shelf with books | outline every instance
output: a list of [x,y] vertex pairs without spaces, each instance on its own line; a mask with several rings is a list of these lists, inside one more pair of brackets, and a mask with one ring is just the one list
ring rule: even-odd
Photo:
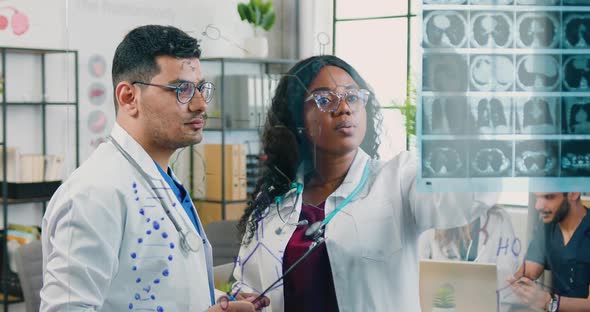
[[19,204],[41,203],[43,203],[48,202],[51,198],[51,196],[47,196],[49,197],[37,197],[33,198],[13,199],[7,199],[8,204],[14,205]]
[[194,203],[199,215],[199,217],[204,227],[206,227],[209,223],[222,220],[239,220],[243,214],[248,202],[246,199],[240,200],[218,200],[198,199],[194,199]]
[[0,301],[8,302],[8,304],[12,304],[24,302],[24,300],[22,297],[12,296],[14,295],[9,295],[5,298],[4,294],[0,292]]
[[[258,127],[254,128],[231,128],[225,130],[228,131],[226,130],[238,131],[254,131],[261,132],[262,130],[263,129]],[[224,131],[220,128],[204,128],[203,130],[206,131],[217,132]]]
[[[207,113],[209,117],[205,129],[207,142],[215,142],[224,147],[231,146],[248,146],[242,149],[240,167],[244,168],[242,173],[232,172],[234,163],[233,157],[226,148],[220,148],[219,153],[212,157],[205,157],[205,164],[207,159],[214,159],[219,170],[211,171],[211,164],[207,164],[203,172],[195,172],[194,168],[200,165],[190,153],[190,189],[195,190],[195,183],[205,183],[207,195],[200,192],[195,200],[201,219],[206,212],[210,221],[231,219],[241,216],[253,188],[256,178],[251,176],[253,172],[250,163],[256,160],[260,151],[260,138],[268,109],[271,103],[272,96],[281,77],[298,61],[293,59],[227,58],[201,58],[203,73],[216,84],[216,92],[213,102],[209,103]],[[212,187],[216,196],[210,196]],[[251,147],[251,141],[257,141]]]
[[78,104],[75,102],[5,102],[4,105],[13,106],[75,106]]
[[[48,137],[51,129],[52,113],[56,110],[73,110],[75,118],[74,139],[65,141],[74,144],[75,158],[72,159],[76,168],[79,163],[79,148],[80,144],[79,125],[78,52],[74,50],[42,49],[7,47],[0,47],[0,104],[2,111],[2,120],[0,140],[0,194],[3,222],[0,226],[0,231],[8,228],[8,209],[9,205],[37,204],[42,205],[44,209],[51,196],[61,183],[61,170],[65,155],[49,155],[48,150]],[[20,148],[28,150],[18,132],[7,126],[9,118],[22,117],[33,112],[35,122],[27,127],[40,130],[41,134],[39,149],[34,142],[28,149],[39,150],[34,154],[20,154]],[[21,285],[13,283],[7,260],[1,263],[0,278],[0,304],[4,304],[3,311],[8,312],[8,304],[22,302],[20,298],[11,296]],[[55,81],[59,81],[56,76],[61,74],[72,78],[64,80],[65,85],[71,84],[71,87],[60,88],[55,86]],[[8,256],[7,239],[2,235],[0,252],[4,259]],[[33,66],[27,66],[28,71],[19,70],[19,61]],[[55,65],[61,66],[67,62],[74,65],[55,70]],[[3,292],[10,295],[2,296]]]

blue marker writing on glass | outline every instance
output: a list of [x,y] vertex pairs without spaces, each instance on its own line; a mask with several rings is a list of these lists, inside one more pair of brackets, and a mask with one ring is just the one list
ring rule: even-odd
[[229,298],[231,301],[237,301],[237,300],[230,292],[226,292],[226,294]]

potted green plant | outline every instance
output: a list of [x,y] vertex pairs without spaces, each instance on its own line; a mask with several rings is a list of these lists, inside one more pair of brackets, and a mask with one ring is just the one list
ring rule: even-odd
[[268,54],[268,42],[267,38],[261,35],[260,28],[264,31],[269,31],[275,23],[276,15],[274,11],[272,2],[269,0],[267,2],[263,2],[263,0],[251,0],[247,3],[239,3],[237,7],[238,12],[242,21],[245,21],[253,26],[254,33],[254,37],[246,39],[245,47],[250,56],[259,57],[266,57]]
[[456,307],[454,301],[454,287],[449,284],[445,284],[438,288],[433,302],[432,312],[455,312]]
[[406,130],[406,150],[410,150],[415,148],[416,132],[416,108],[417,92],[414,81],[410,78],[407,83],[407,94],[402,106],[395,103],[390,106],[384,106],[383,109],[390,109],[399,110],[405,118],[404,126]]

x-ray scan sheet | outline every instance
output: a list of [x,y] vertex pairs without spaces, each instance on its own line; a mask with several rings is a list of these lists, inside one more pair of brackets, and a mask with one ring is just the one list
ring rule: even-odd
[[420,164],[418,186],[420,191],[586,191],[590,181],[590,0],[422,0],[422,61],[418,80],[417,145]]

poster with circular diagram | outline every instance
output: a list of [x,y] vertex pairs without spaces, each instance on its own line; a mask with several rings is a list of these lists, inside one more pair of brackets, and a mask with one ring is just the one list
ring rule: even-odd
[[99,82],[95,82],[90,85],[88,89],[88,97],[91,104],[96,105],[101,105],[105,102],[106,96],[106,90],[105,85]]
[[585,191],[590,182],[590,0],[422,0],[422,60],[417,85],[417,147],[420,166],[417,183],[419,191],[485,191],[550,192]]
[[87,123],[88,129],[89,129],[91,133],[97,134],[102,133],[105,129],[108,123],[108,119],[106,115],[103,111],[99,110],[95,110],[91,112],[90,112],[88,116]]
[[91,76],[98,78],[102,77],[105,73],[107,69],[107,67],[106,62],[103,56],[99,55],[93,55],[89,58],[88,65],[88,70]]

